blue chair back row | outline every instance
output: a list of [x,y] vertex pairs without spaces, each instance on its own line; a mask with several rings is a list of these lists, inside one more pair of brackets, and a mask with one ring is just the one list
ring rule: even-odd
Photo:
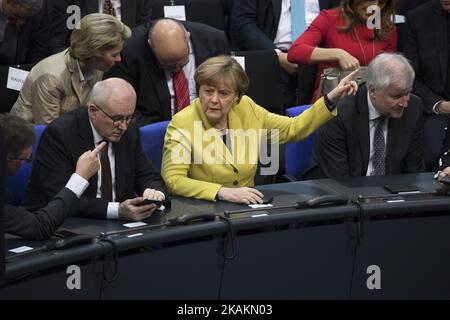
[[[140,128],[141,141],[143,149],[152,162],[155,168],[159,171],[161,170],[162,155],[164,142],[164,138],[169,121],[154,123]],[[313,141],[315,133],[303,141],[292,143],[286,145],[285,164],[285,173],[289,175],[300,176],[307,168],[309,164],[312,152]],[[8,187],[13,196],[12,204],[19,205],[26,190],[26,188],[31,172],[31,163],[25,163],[16,175],[8,178]],[[33,158],[36,153],[39,141],[46,126],[42,125],[35,125],[36,135],[36,140],[32,148]],[[302,113],[311,106],[309,104],[304,106],[294,107],[286,110],[286,115],[292,117]]]
[[[309,136],[309,137],[302,141],[286,144],[285,155],[285,174],[288,175],[298,177],[302,175],[309,165],[312,154],[313,142],[316,132]],[[296,116],[308,109],[312,105],[304,105],[286,109],[285,114],[290,117]]]
[[[150,158],[155,168],[160,171],[161,167],[162,155],[165,134],[169,121],[164,121],[145,126],[140,129],[142,147],[147,156]],[[32,163],[25,163],[19,170],[16,175],[8,177],[8,189],[13,198],[11,202],[14,205],[19,205],[21,202],[25,193],[26,189],[31,173]],[[36,125],[34,126],[36,133],[36,139],[32,147],[33,159],[36,153],[38,145],[42,134],[46,127],[45,125]]]

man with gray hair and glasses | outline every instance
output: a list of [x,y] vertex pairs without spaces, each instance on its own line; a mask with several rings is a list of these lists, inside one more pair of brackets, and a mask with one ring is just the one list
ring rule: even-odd
[[375,57],[368,66],[368,75],[367,82],[360,87],[356,96],[350,96],[343,99],[337,104],[339,114],[318,130],[314,143],[313,156],[311,166],[304,175],[305,178],[328,178],[352,176],[365,176],[410,173],[424,171],[422,132],[422,116],[423,108],[421,100],[417,97],[411,94],[415,74],[409,62],[400,54],[384,53]]
[[167,198],[166,187],[160,175],[154,168],[142,149],[138,127],[133,120],[136,102],[136,94],[132,86],[123,79],[111,78],[95,84],[88,99],[86,107],[80,107],[59,117],[48,126],[42,135],[33,165],[29,186],[23,204],[30,209],[40,208],[60,190],[73,172],[76,159],[87,150],[91,150],[104,141],[109,145],[100,152],[100,172],[87,181],[79,181],[82,184],[90,183],[83,195],[76,204],[75,214],[80,216],[101,219],[116,219],[137,221],[148,218],[156,209],[155,203],[143,204],[144,199],[163,201]]
[[50,23],[48,13],[50,5],[47,0],[0,0],[0,65],[10,65],[26,63],[33,63],[45,57],[48,54],[47,45]]

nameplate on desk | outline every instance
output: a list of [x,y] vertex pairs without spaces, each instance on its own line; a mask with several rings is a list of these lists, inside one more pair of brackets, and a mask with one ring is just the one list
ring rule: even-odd
[[178,20],[186,21],[185,5],[177,5],[175,6],[164,6],[164,17],[166,18],[170,18]]
[[19,69],[11,67],[9,67],[8,73],[7,84],[7,88],[13,90],[20,91],[29,73],[30,72]]
[[396,199],[394,200],[386,200],[387,203],[398,203],[405,202],[405,200],[403,199]]
[[243,56],[233,56],[233,57],[241,66],[244,70],[245,72],[245,57]]
[[13,253],[19,253],[26,252],[34,249],[31,247],[26,246],[22,246],[20,247],[8,250],[9,251]]
[[147,225],[147,223],[141,222],[132,222],[134,223],[129,223],[123,224],[123,226],[129,228],[133,228]]
[[137,237],[137,236],[141,236],[144,234],[142,233],[137,233],[133,234],[127,235],[128,238]]

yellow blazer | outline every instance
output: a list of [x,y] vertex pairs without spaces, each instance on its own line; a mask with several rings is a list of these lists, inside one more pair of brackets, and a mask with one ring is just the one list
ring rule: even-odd
[[280,144],[304,139],[312,133],[323,124],[336,115],[336,108],[332,113],[326,108],[322,97],[313,106],[297,117],[291,118],[271,113],[257,104],[247,96],[243,96],[240,102],[232,107],[228,115],[229,138],[231,139],[232,151],[228,149],[216,129],[212,127],[204,113],[199,98],[195,99],[190,106],[175,114],[168,127],[165,137],[162,165],[162,175],[171,193],[182,196],[208,200],[214,200],[218,191],[222,186],[231,187],[253,186],[256,171],[261,139],[263,139],[266,131],[271,144],[275,142],[277,135]]
[[82,87],[80,80],[80,75],[76,60],[72,58],[66,48],[66,50],[48,57],[34,66],[27,77],[20,92],[19,96],[10,112],[34,124],[48,124],[64,113],[71,111],[86,104],[88,96],[93,87],[96,82],[101,80],[103,76],[103,71],[95,70],[92,78]]

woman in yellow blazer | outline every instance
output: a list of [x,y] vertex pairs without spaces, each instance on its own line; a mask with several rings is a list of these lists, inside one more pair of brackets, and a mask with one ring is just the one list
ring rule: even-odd
[[190,106],[175,114],[166,132],[162,164],[162,175],[170,191],[176,195],[208,200],[222,200],[240,203],[262,203],[263,195],[257,190],[252,188],[262,139],[266,137],[278,148],[278,144],[304,139],[336,114],[335,104],[340,98],[357,92],[357,86],[353,79],[355,72],[342,80],[336,89],[329,93],[327,97],[319,99],[314,105],[297,117],[291,118],[271,113],[257,104],[250,98],[244,95],[249,83],[248,77],[236,60],[228,56],[220,56],[207,59],[197,70],[194,77],[199,95]]

